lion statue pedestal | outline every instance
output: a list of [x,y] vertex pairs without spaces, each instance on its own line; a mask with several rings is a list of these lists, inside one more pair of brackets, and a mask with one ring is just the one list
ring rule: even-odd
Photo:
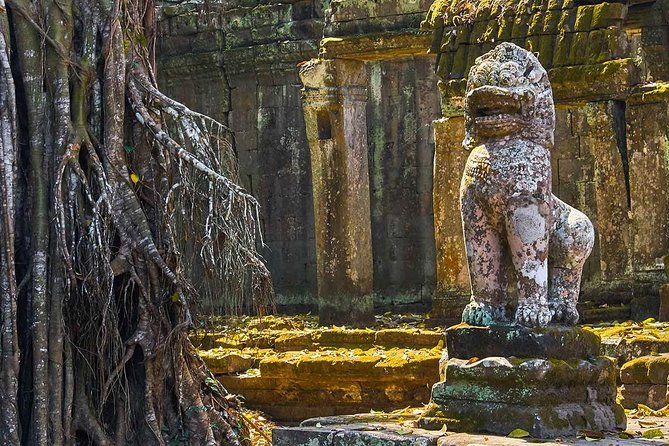
[[[503,43],[477,59],[469,74],[465,102],[466,148],[470,150],[460,188],[461,208],[472,295],[462,315],[463,324],[449,329],[446,336],[448,357],[442,363],[442,379],[432,390],[432,411],[422,419],[425,425],[439,419],[454,430],[481,431],[505,435],[519,427],[534,436],[547,438],[573,434],[582,429],[605,430],[623,429],[626,423],[623,408],[616,404],[616,365],[611,359],[599,356],[599,338],[594,334],[573,326],[578,320],[577,303],[583,266],[593,247],[595,230],[587,216],[552,195],[550,153],[553,146],[555,119],[552,93],[547,73],[533,54],[511,43]],[[515,290],[509,291],[509,276],[514,279]]]
[[616,388],[617,368],[613,359],[599,355],[599,336],[580,328],[559,326],[531,329],[516,325],[476,327],[463,324],[447,330],[448,358],[440,365],[441,381],[433,386],[431,410],[420,420],[424,427],[447,425],[450,431],[481,432],[506,435],[519,427],[538,439],[573,435],[580,430],[606,431],[626,428],[624,408],[616,403]]

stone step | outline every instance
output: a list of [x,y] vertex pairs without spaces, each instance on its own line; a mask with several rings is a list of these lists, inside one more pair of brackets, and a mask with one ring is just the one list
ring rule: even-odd
[[665,444],[666,440],[639,438],[642,432],[652,429],[659,429],[665,437],[669,434],[669,425],[666,418],[648,417],[642,420],[653,427],[642,427],[636,419],[630,420],[627,431],[637,433],[634,438],[622,438],[616,433],[607,433],[603,439],[589,438],[585,435],[564,437],[553,440],[540,440],[532,437],[522,438],[514,438],[489,434],[471,434],[440,430],[425,430],[414,427],[410,417],[402,417],[405,421],[379,421],[380,415],[361,414],[348,417],[334,417],[323,419],[307,420],[302,426],[289,428],[284,427],[274,429],[272,446],[451,446],[524,446],[530,444],[537,446],[584,446],[594,444],[600,444],[610,446],[647,446]]
[[365,446],[437,446],[437,440],[440,435],[435,433],[418,429],[409,429],[399,424],[387,424],[361,425],[332,425],[325,428],[314,427],[280,428],[273,430],[272,441],[272,446],[344,446],[348,445]]
[[625,363],[620,370],[620,380],[622,384],[619,391],[621,398],[620,402],[626,409],[635,409],[640,404],[646,405],[655,410],[665,407],[669,401],[668,395],[669,361],[669,353],[641,356]]
[[431,349],[388,349],[352,350],[346,349],[272,353],[258,360],[258,369],[249,370],[242,374],[216,375],[227,391],[243,396],[248,407],[266,412],[273,420],[294,422],[317,416],[341,415],[373,410],[392,410],[412,405],[425,404],[430,400],[430,386],[439,380],[438,365],[442,349],[437,347]]
[[669,353],[669,323],[663,322],[656,322],[652,319],[641,322],[634,322],[630,321],[618,324],[587,327],[601,337],[601,354],[612,357],[617,358],[620,366],[635,358],[662,353]]
[[256,331],[252,330],[245,332],[224,332],[200,334],[192,337],[193,343],[203,350],[221,347],[241,349],[246,348],[266,348],[278,351],[314,350],[322,348],[349,347],[366,349],[375,346],[387,348],[432,348],[444,342],[444,334],[441,330],[413,329],[404,328],[375,330],[369,329],[355,329],[321,328],[323,329],[303,330],[269,329]]

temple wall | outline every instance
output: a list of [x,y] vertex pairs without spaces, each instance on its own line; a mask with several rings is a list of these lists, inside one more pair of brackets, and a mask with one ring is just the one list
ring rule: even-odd
[[[170,94],[196,110],[212,115],[235,131],[242,182],[260,200],[266,245],[263,254],[273,275],[279,305],[286,309],[314,309],[317,286],[316,246],[310,152],[304,115],[298,64],[328,51],[336,57],[355,58],[350,52],[379,51],[376,56],[365,58],[365,69],[369,80],[367,109],[368,158],[373,256],[374,294],[377,306],[392,305],[427,308],[434,289],[435,272],[431,193],[433,144],[431,122],[439,116],[439,98],[435,93],[434,57],[425,55],[430,33],[422,33],[420,44],[421,56],[405,50],[407,36],[415,35],[430,5],[429,1],[334,1],[326,18],[329,1],[269,1],[238,0],[224,3],[212,2],[211,10],[203,14],[183,7],[165,6],[161,7],[157,59],[160,85]],[[382,33],[399,36],[388,43],[397,46],[391,54],[383,54],[387,45],[374,39]],[[318,48],[322,37],[330,40],[329,46]]]
[[[669,166],[668,105],[669,55],[668,0],[631,0],[623,2],[556,0],[480,1],[477,9],[455,11],[456,1],[398,0],[269,1],[240,0],[213,4],[206,14],[169,5],[161,9],[158,61],[160,82],[168,92],[197,110],[211,114],[234,129],[243,183],[260,199],[267,248],[263,251],[273,276],[280,306],[304,310],[315,308],[318,277],[316,235],[319,224],[314,215],[323,204],[315,200],[311,146],[299,63],[318,57],[326,61],[356,61],[364,64],[366,88],[364,129],[348,130],[367,134],[369,216],[345,200],[336,210],[371,228],[372,271],[358,271],[365,277],[371,272],[376,306],[395,305],[406,309],[431,305],[435,318],[454,319],[468,298],[468,283],[457,200],[459,182],[466,154],[462,149],[462,103],[467,73],[476,58],[500,41],[511,41],[535,52],[550,74],[557,110],[556,144],[552,154],[553,190],[560,198],[584,211],[596,224],[597,244],[584,270],[584,309],[609,304],[608,318],[641,317],[657,306],[657,288],[664,279],[662,256],[669,251],[669,203],[667,178]],[[343,277],[359,274],[349,269]]]

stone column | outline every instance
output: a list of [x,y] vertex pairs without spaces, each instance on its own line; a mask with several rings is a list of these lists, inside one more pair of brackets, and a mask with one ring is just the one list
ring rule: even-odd
[[595,199],[597,211],[596,229],[599,235],[600,260],[601,274],[603,280],[621,280],[630,273],[630,248],[628,192],[623,161],[625,154],[621,154],[620,142],[616,139],[616,123],[614,119],[611,104],[604,102],[588,103],[585,109],[585,117],[590,130],[587,145],[595,161],[594,177],[595,183]]
[[463,148],[462,143],[464,136],[464,118],[460,115],[434,121],[435,149],[433,192],[434,219],[436,254],[436,288],[432,306],[431,318],[442,323],[455,323],[460,321],[463,308],[469,302],[470,290],[462,224],[459,203],[459,189],[461,177],[468,154]]
[[329,60],[314,60],[305,64],[299,73],[303,84],[303,107],[311,158],[316,248],[319,313],[321,324],[343,324],[361,326],[373,324],[373,272],[366,112],[367,90],[367,73],[363,62],[333,59]]

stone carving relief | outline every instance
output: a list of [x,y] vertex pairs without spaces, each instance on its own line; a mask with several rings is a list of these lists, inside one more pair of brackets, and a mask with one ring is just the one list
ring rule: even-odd
[[547,73],[533,54],[511,43],[503,43],[477,59],[469,74],[465,102],[466,137],[463,143],[471,152],[466,163],[460,190],[461,210],[472,291],[471,301],[463,312],[462,321],[475,325],[489,325],[508,321],[507,309],[510,305],[509,267],[515,278],[518,299],[514,321],[526,327],[542,327],[552,323],[571,325],[578,321],[577,303],[583,266],[593,247],[594,230],[591,222],[584,214],[552,195],[550,154],[554,140],[555,116],[552,93]]

